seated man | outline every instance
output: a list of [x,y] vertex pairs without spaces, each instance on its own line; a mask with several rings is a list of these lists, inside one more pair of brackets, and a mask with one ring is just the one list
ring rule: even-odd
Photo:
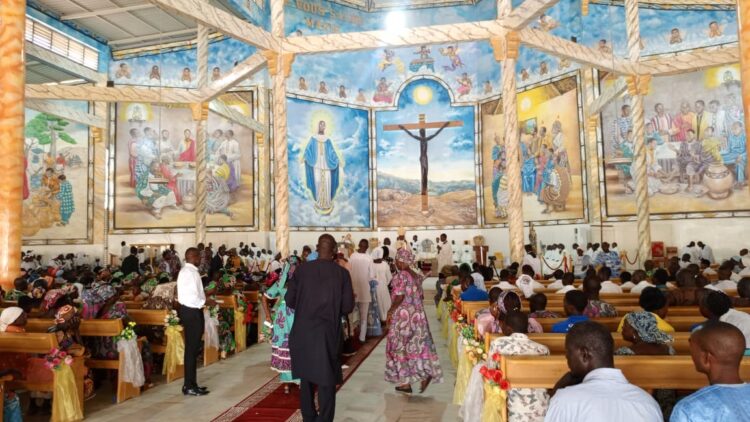
[[572,290],[576,290],[574,283],[575,277],[574,279],[574,274],[569,272],[570,273],[565,273],[562,277],[561,282],[563,287],[556,291],[555,294],[564,294]]
[[498,287],[503,290],[519,290],[516,286],[510,282],[510,275],[511,277],[510,270],[504,269],[499,272],[499,284],[495,287]]
[[744,277],[737,283],[737,289],[738,297],[733,298],[733,307],[750,307],[750,277]]
[[530,297],[534,294],[534,290],[540,290],[546,288],[543,284],[534,279],[536,273],[533,268],[529,265],[523,265],[521,269],[522,274],[516,281],[516,285],[523,293],[526,298]]
[[[615,283],[610,280],[611,274],[611,269],[603,265],[598,272],[598,276],[601,281],[601,289],[600,293],[607,293],[605,294],[614,293],[623,293],[624,286],[621,286]],[[632,288],[632,286],[629,287]]]
[[[639,306],[645,310],[653,314],[656,320],[658,329],[667,333],[672,333],[676,330],[667,322],[662,318],[666,318],[668,307],[666,295],[662,291],[655,287],[649,287],[644,289],[639,298]],[[623,317],[618,326],[617,332],[621,334],[625,318]]]
[[554,333],[567,333],[571,327],[578,323],[589,320],[589,318],[582,314],[588,303],[585,295],[582,291],[574,290],[566,293],[564,299],[564,308],[567,318],[566,320],[557,323],[553,325],[551,331]]
[[746,349],[748,349],[746,354],[750,355],[750,314],[732,309],[731,298],[722,292],[712,291],[704,296],[699,307],[701,314],[709,320],[717,320],[728,323],[738,328],[742,333],[746,341]]
[[718,271],[718,281],[717,281],[706,286],[707,289],[721,291],[733,290],[737,288],[737,282],[731,279],[733,273],[729,265],[722,265]]
[[614,342],[612,335],[606,327],[590,320],[571,327],[565,342],[567,359],[570,372],[562,377],[555,387],[556,392],[553,396],[544,421],[559,422],[604,421],[613,422],[659,422],[663,420],[662,412],[658,404],[648,393],[636,386],[629,383],[620,370],[615,368],[613,356]]
[[[490,346],[488,356],[498,353],[503,356],[546,356],[550,354],[548,347],[531,340],[527,337],[529,320],[527,315],[518,311],[510,311],[501,322],[502,331],[505,335],[493,340]],[[519,388],[509,390],[507,399],[508,415],[508,422],[541,420],[546,411],[549,398],[546,389]]]
[[681,422],[698,421],[702,422],[750,420],[750,384],[745,383],[740,377],[739,368],[745,349],[745,340],[741,332],[735,327],[724,322],[712,321],[704,325],[690,336],[690,349],[693,362],[697,371],[706,375],[710,384],[678,402],[672,411],[670,422]]
[[546,310],[547,298],[545,294],[541,293],[535,293],[529,300],[530,311],[529,318],[535,318],[533,319],[544,318],[558,318],[560,317],[557,313]]
[[630,293],[635,294],[639,294],[646,288],[651,287],[655,287],[655,284],[665,286],[668,276],[668,274],[666,270],[659,268],[654,271],[652,277],[654,284],[650,283],[645,272],[645,271],[638,270],[634,271],[632,278],[632,282],[636,284],[630,289]]
[[583,312],[583,314],[590,318],[607,317],[613,317],[617,316],[617,311],[614,306],[599,299],[599,294],[601,289],[601,285],[598,277],[594,276],[588,276],[583,282],[583,290],[588,302]]
[[547,289],[559,289],[563,287],[562,279],[564,274],[564,270],[558,269],[553,272],[553,277],[554,281],[546,286]]
[[462,301],[485,301],[489,299],[488,293],[477,288],[474,283],[474,279],[469,275],[463,275],[461,279],[461,284],[463,292],[460,296]]
[[717,271],[712,268],[711,267],[711,261],[710,261],[706,259],[701,259],[700,265],[700,269],[703,275],[707,277],[714,275],[717,275]]

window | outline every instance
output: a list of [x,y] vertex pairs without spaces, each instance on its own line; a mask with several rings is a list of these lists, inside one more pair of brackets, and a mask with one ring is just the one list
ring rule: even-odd
[[98,66],[99,52],[96,50],[76,40],[69,36],[27,16],[26,24],[25,39],[30,42],[38,46],[51,51],[94,70],[98,70]]

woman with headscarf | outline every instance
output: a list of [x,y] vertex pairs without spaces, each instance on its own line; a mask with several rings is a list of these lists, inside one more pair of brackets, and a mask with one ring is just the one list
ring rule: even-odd
[[671,345],[673,341],[673,337],[660,330],[655,316],[649,312],[643,311],[631,312],[626,315],[622,331],[622,338],[632,344],[629,346],[624,346],[615,351],[615,355],[672,355],[676,353]]
[[[294,320],[294,310],[288,307],[285,300],[288,282],[292,277],[297,266],[297,258],[292,256],[284,265],[280,276],[262,296],[262,303],[266,318],[266,324],[272,324],[272,335],[270,339],[271,349],[271,369],[279,373],[279,379],[285,386],[285,393],[289,394],[290,384],[299,384],[299,380],[292,377],[291,368],[291,360],[288,340]],[[269,300],[276,300],[272,310],[270,306]]]
[[398,270],[391,283],[393,289],[391,293],[392,304],[388,314],[388,332],[387,336],[385,380],[397,384],[396,391],[408,394],[412,392],[411,383],[420,382],[420,393],[424,392],[432,381],[439,383],[443,381],[442,371],[423,305],[422,276],[412,270],[411,266],[414,265],[414,256],[410,250],[403,248],[396,253],[396,266]]

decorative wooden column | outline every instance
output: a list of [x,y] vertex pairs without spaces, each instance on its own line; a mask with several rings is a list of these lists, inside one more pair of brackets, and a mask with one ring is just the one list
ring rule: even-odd
[[0,188],[0,284],[6,289],[12,289],[14,280],[20,272],[20,255],[22,247],[22,228],[23,188],[25,175],[24,162],[24,103],[25,81],[24,39],[26,16],[26,0],[3,0],[0,9],[0,94],[0,150],[4,151],[0,164],[0,173],[3,177],[3,182]]
[[[270,200],[271,202],[270,176],[271,172],[270,163],[270,137],[266,137],[261,133],[256,132],[256,141],[258,148],[258,163],[259,167],[258,172],[259,206],[259,229],[262,233],[270,231],[271,227]],[[264,127],[268,128],[269,122],[269,91],[263,87],[259,87],[257,92],[258,94],[258,119]]]
[[[277,52],[268,50],[263,53],[267,58],[269,72],[272,76],[273,92],[273,137],[274,159],[275,212],[276,234],[276,251],[284,257],[288,257],[290,252],[289,241],[289,211],[287,134],[286,79],[290,73],[294,54],[284,53],[283,49]],[[284,37],[284,0],[271,0],[271,16],[272,34],[280,39]]]
[[[646,151],[644,127],[644,96],[647,92],[650,81],[650,76],[644,75],[633,75],[628,78],[628,88],[632,101],[631,105],[634,143],[634,158],[636,206],[638,241],[638,258],[641,263],[650,258],[651,250],[650,221]],[[637,63],[640,59],[641,51],[638,6],[638,0],[626,0],[625,5],[628,48],[628,58],[633,63]]]
[[[599,114],[592,115],[588,115],[588,110],[583,110],[588,116],[585,121],[585,141],[586,163],[588,207],[589,224],[601,224],[601,207],[599,177],[597,136],[599,124]],[[582,71],[582,80],[584,104],[591,104],[594,99],[594,72],[592,68],[588,67]]]
[[740,58],[743,104],[745,112],[745,125],[747,149],[750,150],[750,2],[746,0],[737,0],[740,49]]
[[[192,106],[193,119],[197,121],[196,126],[196,179],[195,233],[195,244],[205,243],[206,237],[206,200],[207,192],[206,188],[207,172],[207,131],[208,103],[197,103]],[[197,42],[197,81],[199,89],[208,86],[208,42],[209,28],[198,23]]]

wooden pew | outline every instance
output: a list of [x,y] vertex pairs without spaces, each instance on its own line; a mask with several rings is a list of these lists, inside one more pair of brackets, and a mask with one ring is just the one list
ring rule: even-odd
[[[699,307],[695,306],[676,306],[668,308],[668,316],[674,317],[679,316],[701,316]],[[642,311],[643,309],[637,305],[626,305],[622,306],[615,306],[619,316],[624,316],[626,313]],[[564,310],[562,306],[552,306],[554,307],[547,306],[546,309],[550,311],[555,312],[561,315],[564,315]],[[740,307],[735,309],[743,312],[750,313],[750,307]]]
[[[565,334],[547,333],[534,333],[528,335],[531,340],[549,347],[551,355],[560,354],[565,354]],[[690,355],[689,338],[691,333],[687,332],[672,333],[674,340],[673,346],[677,355]],[[631,345],[623,339],[621,333],[613,332],[612,335],[615,342],[615,350],[624,346]],[[493,333],[485,336],[485,350],[489,351],[491,342],[497,338],[501,337],[502,334]]]
[[[168,310],[129,309],[128,312],[129,317],[139,325],[163,327],[166,316],[167,318]],[[184,369],[183,365],[179,365],[174,372],[167,373],[167,382],[169,383],[184,376]],[[151,343],[151,348],[153,353],[164,354],[166,351],[166,345]]]
[[[32,355],[46,355],[54,348],[59,347],[55,333],[28,333],[0,333],[0,351],[4,352],[19,353],[26,353]],[[16,389],[23,389],[32,391],[49,392],[53,393],[53,401],[59,399],[54,394],[54,376],[52,382],[31,382],[24,380],[9,380],[5,382],[5,388]],[[84,390],[83,381],[85,372],[84,359],[81,357],[75,357],[71,367],[73,371],[78,392],[79,401],[80,408],[83,409],[84,395]]]
[[[140,396],[140,388],[121,380],[119,375],[124,369],[124,363],[123,359],[114,360],[89,358],[85,361],[87,367],[93,369],[101,369],[116,370],[118,374],[116,397],[116,403],[120,403],[131,398]],[[110,320],[82,320],[79,331],[82,337],[113,337],[119,335],[122,331],[124,327],[121,319],[112,319]],[[54,325],[54,321],[50,319],[29,318],[27,324],[26,328],[28,332],[46,332],[48,328]]]
[[[697,390],[709,384],[705,375],[696,371],[691,356],[614,356],[615,367],[621,369],[629,382],[647,390],[658,389],[666,389]],[[555,384],[569,369],[564,355],[554,355],[552,356],[512,356],[504,357],[501,361],[501,368],[508,381],[513,388],[552,388]],[[744,358],[740,367],[740,375],[743,380],[750,381],[750,358]]]
[[[696,316],[668,316],[665,320],[669,323],[678,331],[689,332],[693,326],[705,321],[704,317],[698,315]],[[622,317],[614,317],[610,318],[598,318],[592,320],[604,325],[611,331],[616,331]],[[554,324],[565,320],[565,318],[556,319],[552,318],[542,318],[537,320],[542,326],[545,333],[550,332]]]
[[489,301],[466,301],[462,303],[462,314],[466,316],[467,321],[472,324],[474,323],[476,312],[489,307]]

